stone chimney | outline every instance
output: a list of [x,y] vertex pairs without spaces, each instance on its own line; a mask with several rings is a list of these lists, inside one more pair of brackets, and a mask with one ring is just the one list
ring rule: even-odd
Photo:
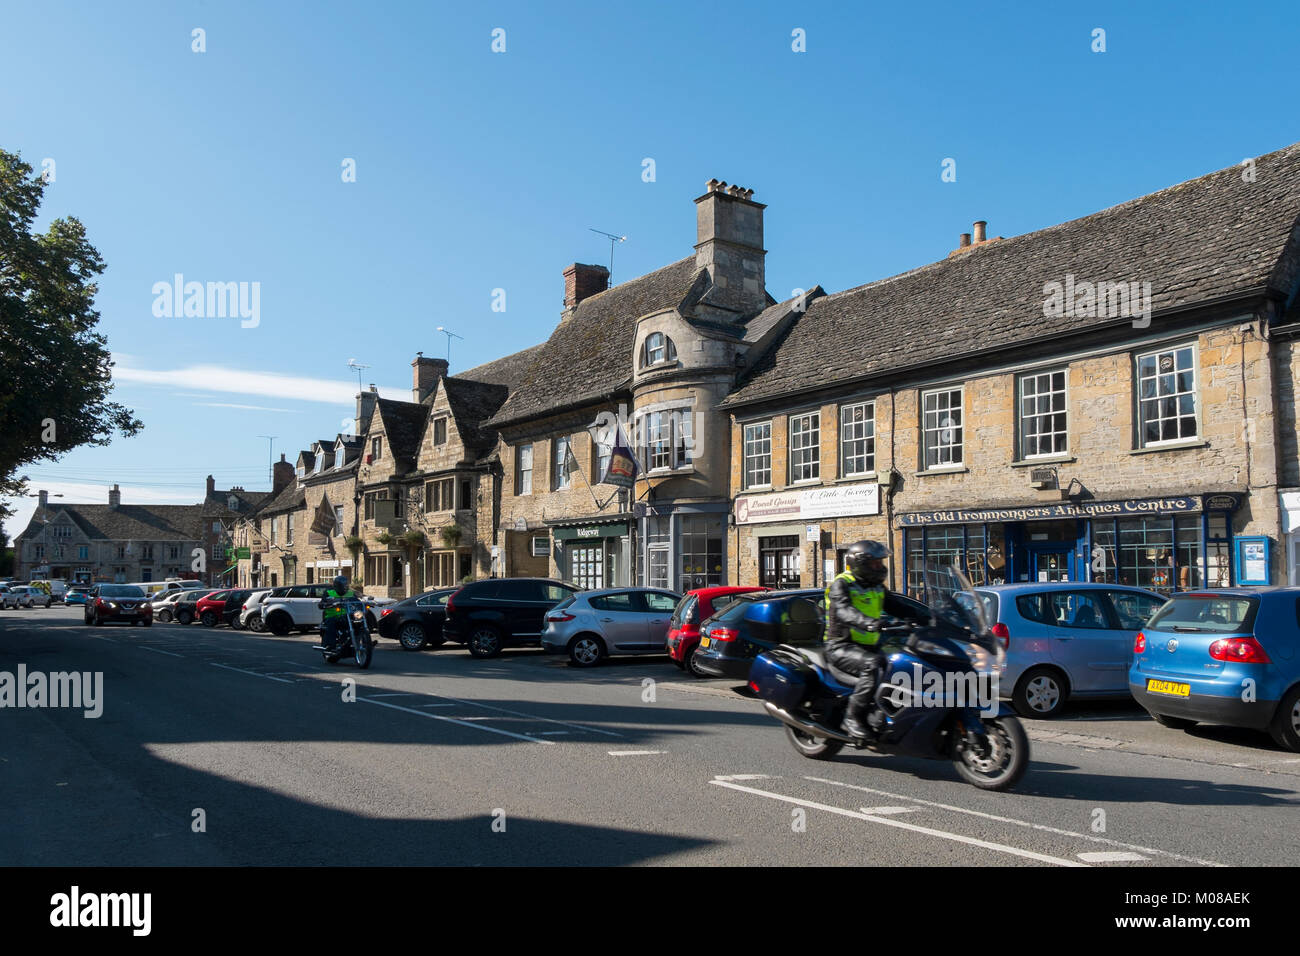
[[277,495],[285,488],[294,482],[296,477],[294,464],[286,461],[284,452],[279,461],[273,465],[273,475],[272,496]]
[[109,492],[109,508],[114,509],[120,507],[121,501],[121,494],[118,484],[115,483]]
[[564,310],[566,318],[581,301],[608,289],[610,273],[604,266],[578,263],[573,263],[564,270],[565,287]]
[[439,377],[448,375],[449,364],[447,360],[424,357],[422,352],[417,352],[417,357],[412,363],[413,372],[412,401],[416,403],[422,402],[435,388]]
[[358,393],[356,401],[356,413],[355,434],[358,436],[362,435],[373,413],[378,397],[377,389],[374,384],[370,384],[368,390]]
[[40,490],[38,493],[38,503],[39,509],[44,510],[48,508],[48,490]]
[[206,496],[209,497],[213,496],[215,492],[215,481],[213,475],[208,475],[206,481]]
[[973,233],[960,233],[959,246],[948,254],[948,258],[965,253],[989,243],[1002,239],[1004,237],[996,236],[989,239],[986,235],[987,221],[980,220],[973,223]]
[[706,192],[695,200],[697,211],[696,269],[708,270],[712,285],[699,304],[725,321],[761,311],[767,304],[765,284],[764,213],[765,205],[752,201],[753,190],[710,179],[706,185]]

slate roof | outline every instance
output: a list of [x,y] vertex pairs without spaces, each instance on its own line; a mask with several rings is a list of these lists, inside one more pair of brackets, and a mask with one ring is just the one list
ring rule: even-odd
[[[192,541],[201,540],[203,536],[202,506],[198,504],[188,505],[123,505],[113,508],[106,504],[50,504],[44,513],[53,522],[59,513],[66,513],[87,537],[96,540],[162,540]],[[42,524],[35,514],[22,535],[25,539],[41,534]]]
[[258,511],[258,515],[267,515],[295,510],[305,506],[305,496],[297,481],[292,481],[277,496],[267,503]]
[[[245,516],[252,513],[272,496],[270,492],[250,492],[236,488],[224,490],[217,489],[207,496],[201,506],[201,514],[205,517],[221,517],[231,515]],[[240,509],[232,510],[227,506],[230,495],[236,496],[242,503]]]
[[426,404],[400,401],[380,398],[376,401],[385,432],[387,451],[399,462],[409,465],[416,459],[429,410]]
[[680,307],[692,291],[698,274],[694,255],[580,301],[570,318],[563,320],[529,359],[526,370],[498,412],[484,424],[498,425],[544,414],[553,409],[591,401],[618,390],[630,380],[636,320],[658,310]]
[[1241,166],[1231,167],[1081,218],[1017,237],[1003,239],[890,278],[817,299],[754,366],[723,404],[728,406],[774,398],[784,393],[886,374],[977,351],[1008,348],[1096,327],[1131,323],[1131,319],[1044,314],[1044,284],[1074,276],[1076,281],[1150,282],[1152,313],[1293,282],[1297,255],[1282,256],[1300,215],[1300,143],[1257,158],[1255,182],[1243,182]]

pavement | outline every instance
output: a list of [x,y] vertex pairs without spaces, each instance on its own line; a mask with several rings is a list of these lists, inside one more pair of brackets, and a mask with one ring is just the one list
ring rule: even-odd
[[88,719],[80,708],[0,708],[0,794],[11,825],[0,830],[0,863],[12,865],[839,865],[1156,866],[1291,865],[1300,846],[1293,818],[1300,795],[1300,755],[1279,749],[1267,735],[1222,727],[1175,731],[1158,726],[1130,701],[1072,707],[1060,720],[1025,721],[1032,743],[1032,766],[1013,793],[986,793],[961,782],[950,763],[847,751],[825,762],[805,759],[791,748],[781,727],[728,681],[695,681],[663,657],[617,658],[587,670],[528,648],[477,661],[455,644],[411,654],[381,639],[369,671],[324,663],[311,635],[277,637],[196,625],[85,627],[79,606],[0,612],[0,671],[102,673],[102,715]]

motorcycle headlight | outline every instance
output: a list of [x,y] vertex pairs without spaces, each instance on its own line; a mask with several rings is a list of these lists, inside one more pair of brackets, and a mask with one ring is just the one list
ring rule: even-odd
[[352,619],[356,621],[364,620],[364,616],[363,612],[359,611],[352,611]]
[[953,657],[957,656],[946,646],[922,639],[917,639],[914,643],[914,648],[917,652],[934,656]]
[[995,671],[997,662],[995,656],[985,649],[976,645],[972,645],[967,648],[967,655],[976,671],[982,673],[991,673]]

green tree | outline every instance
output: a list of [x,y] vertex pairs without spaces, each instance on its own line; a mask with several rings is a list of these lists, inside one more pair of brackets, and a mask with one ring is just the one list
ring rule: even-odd
[[[0,496],[25,496],[27,478],[18,471],[31,463],[53,460],[78,446],[110,444],[115,432],[130,437],[144,426],[129,408],[106,400],[112,389],[111,360],[106,338],[96,330],[100,314],[94,307],[98,276],[106,267],[97,250],[89,244],[83,224],[75,218],[56,218],[41,235],[32,229],[47,184],[19,156],[0,150],[0,383]],[[0,504],[0,517],[13,513]]]

